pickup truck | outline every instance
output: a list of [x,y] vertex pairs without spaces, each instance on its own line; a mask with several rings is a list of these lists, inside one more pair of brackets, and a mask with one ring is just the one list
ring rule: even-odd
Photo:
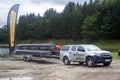
[[112,57],[111,52],[103,50],[102,50],[96,46],[94,45],[66,45],[62,47],[60,51],[60,58],[63,62],[65,65],[69,65],[71,61],[75,62],[79,62],[79,64],[83,64],[85,63],[88,65],[86,66],[93,67],[97,64],[99,63],[103,63],[104,66],[108,66],[110,65],[112,61]]

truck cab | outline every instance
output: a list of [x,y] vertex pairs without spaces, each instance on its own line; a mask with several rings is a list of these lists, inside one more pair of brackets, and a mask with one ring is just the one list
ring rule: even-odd
[[102,63],[106,66],[109,66],[110,65],[112,61],[112,57],[111,52],[103,50],[102,50],[96,46],[94,45],[66,45],[62,47],[60,51],[60,58],[63,62],[65,65],[69,65],[71,61],[72,62],[79,62],[79,64],[83,64],[85,63],[88,65],[86,66],[92,67],[96,65],[94,64]]

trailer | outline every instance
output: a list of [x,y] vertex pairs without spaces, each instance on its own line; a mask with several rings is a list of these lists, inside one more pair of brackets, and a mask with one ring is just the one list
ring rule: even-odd
[[59,58],[59,50],[61,50],[57,48],[58,46],[56,48],[56,45],[51,43],[47,43],[43,44],[20,44],[16,47],[19,47],[15,50],[15,54],[19,55],[23,55],[23,60],[26,61],[41,60],[43,58]]

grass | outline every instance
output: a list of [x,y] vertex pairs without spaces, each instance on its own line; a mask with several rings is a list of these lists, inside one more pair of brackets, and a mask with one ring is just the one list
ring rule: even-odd
[[[102,49],[107,50],[113,52],[118,52],[119,49],[120,51],[120,40],[101,40],[95,41],[91,41],[81,40],[83,41],[79,40],[75,40],[77,41],[71,40],[54,40],[52,41],[56,44],[63,46],[63,45],[70,44],[93,44],[101,48]],[[49,42],[53,40],[49,40],[46,42]]]
[[114,52],[118,52],[119,49],[120,51],[120,40],[100,40],[102,41],[98,41],[94,44],[96,45],[103,49],[108,50]]
[[[47,40],[33,40],[19,41],[18,44],[23,43],[51,43],[51,42],[56,44],[59,45],[64,46],[62,45],[73,44],[93,44],[101,48],[102,49],[107,50],[111,52],[112,52],[112,54],[114,59],[120,59],[120,58],[117,54],[118,50],[120,50],[120,40],[100,40],[94,41],[90,40],[92,41],[86,40],[71,40],[67,39],[69,40],[65,40],[59,39],[60,40],[54,39],[51,39]],[[6,44],[2,45],[1,43],[1,46],[9,46]],[[18,58],[14,59],[16,58],[13,59],[16,60],[21,60]]]
[[118,53],[114,52],[112,52],[113,59],[120,59],[120,56],[118,56]]

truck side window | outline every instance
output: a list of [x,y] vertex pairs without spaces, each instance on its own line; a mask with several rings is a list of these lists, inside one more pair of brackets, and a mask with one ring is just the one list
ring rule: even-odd
[[82,46],[78,46],[78,51],[85,52],[85,50]]
[[64,46],[62,49],[62,51],[68,51],[70,47],[71,46]]
[[71,49],[72,51],[76,51],[76,46],[72,46]]

